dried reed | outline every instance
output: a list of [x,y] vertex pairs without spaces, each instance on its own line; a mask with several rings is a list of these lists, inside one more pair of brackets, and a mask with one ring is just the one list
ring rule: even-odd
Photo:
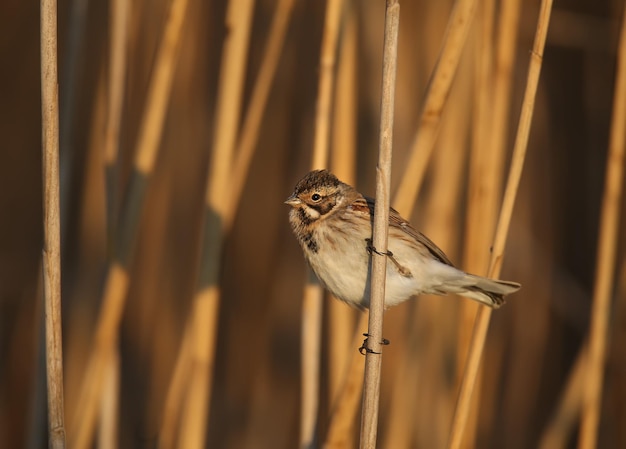
[[116,260],[112,261],[104,285],[102,308],[96,328],[94,340],[94,348],[88,361],[86,370],[80,390],[80,398],[70,428],[70,446],[79,449],[88,447],[91,442],[98,408],[101,398],[104,371],[112,359],[118,339],[118,330],[128,291],[130,280],[127,268],[133,253],[133,243],[136,239],[139,217],[148,183],[153,170],[160,141],[167,104],[171,88],[183,21],[187,6],[187,0],[173,0],[150,83],[148,97],[136,150],[134,166],[134,176],[129,187],[117,243]]
[[376,206],[374,216],[372,242],[376,251],[372,251],[371,292],[369,310],[368,334],[366,355],[360,444],[361,448],[374,449],[376,445],[378,422],[379,398],[380,392],[383,337],[383,321],[387,259],[384,255],[387,251],[390,200],[391,169],[395,96],[395,87],[397,67],[397,54],[400,12],[400,6],[397,0],[387,0],[386,5],[383,56],[383,66],[380,127],[379,132],[379,154],[376,181]]
[[[332,125],[332,142],[330,156],[330,165],[334,174],[345,183],[356,186],[357,138],[357,86],[358,82],[357,71],[358,30],[357,25],[356,9],[353,0],[347,0],[343,20],[343,29],[338,51],[337,79],[334,100],[334,119]],[[327,306],[329,341],[333,343],[328,346],[328,375],[330,404],[334,404],[344,380],[354,348],[350,345],[353,339],[355,316],[355,311],[329,295]]]
[[[552,0],[542,0],[541,8],[529,68],[526,87],[511,166],[495,236],[494,241],[488,276],[496,279],[501,268],[506,239],[525,158],[536,93],[538,84],[550,15],[552,4]],[[473,390],[477,377],[491,314],[491,309],[480,308],[478,314],[473,332],[464,375],[452,425],[448,447],[456,449],[460,447],[463,440],[463,436],[470,409]]]
[[[106,193],[107,211],[106,209],[108,243],[109,249],[113,250],[119,207],[117,203],[118,193],[117,187],[118,179],[117,169],[124,96],[126,84],[128,18],[130,5],[123,0],[113,0],[110,5],[110,13],[111,29],[106,120],[104,136],[104,152]],[[118,440],[118,429],[117,416],[119,412],[118,404],[120,392],[120,357],[118,349],[114,348],[105,370],[100,411],[98,446],[103,449],[116,447]]]
[[229,33],[224,42],[216,109],[215,130],[212,154],[206,186],[201,242],[202,251],[191,319],[188,324],[191,338],[191,353],[192,361],[186,400],[182,414],[182,422],[178,446],[193,449],[204,447],[206,423],[209,413],[217,337],[217,328],[220,297],[220,285],[219,281],[224,233],[224,222],[230,198],[227,194],[240,117],[252,15],[254,8],[255,0],[231,0],[228,4],[226,22]]
[[58,92],[57,47],[57,5],[55,0],[40,0],[41,76],[42,145],[43,185],[43,225],[44,237],[42,254],[43,288],[45,307],[45,328],[48,411],[49,447],[53,449],[65,448],[63,361],[61,317],[61,262],[60,229],[59,172],[59,115]]
[[476,6],[476,0],[457,0],[454,5],[438,61],[430,80],[419,122],[411,148],[409,160],[406,167],[406,173],[411,173],[411,176],[404,176],[392,203],[394,208],[404,216],[408,216],[407,212],[415,202],[438,132],[442,112],[445,105],[471,24]]
[[[233,165],[233,174],[230,183],[230,197],[225,206],[224,232],[229,232],[238,206],[257,142],[261,123],[285,38],[287,28],[293,7],[293,0],[282,0],[276,7],[261,67],[254,86],[250,102],[245,115]],[[183,338],[165,403],[161,431],[159,437],[159,448],[173,448],[175,428],[179,415],[186,384],[186,380],[191,364],[191,336],[189,326]]]
[[130,4],[123,0],[113,0],[110,5],[111,34],[108,81],[107,112],[106,127],[104,137],[104,152],[106,180],[107,220],[107,230],[110,246],[114,239],[114,234],[116,226],[118,209],[117,200],[117,169],[121,122],[125,89],[126,85],[125,81],[127,72],[127,49],[128,19]]
[[265,114],[269,96],[273,83],[283,47],[295,0],[280,0],[276,6],[261,65],[252,92],[250,102],[243,121],[241,132],[238,138],[232,177],[230,184],[230,199],[226,204],[225,229],[230,230],[249,171],[250,166],[257,144],[262,121]]
[[[492,115],[494,70],[493,72],[495,1],[486,0],[478,8],[474,43],[475,65],[473,128],[469,161],[469,173],[467,197],[467,214],[465,230],[463,269],[472,272],[483,272],[487,269],[489,254],[488,249],[492,239],[497,217],[499,203],[501,199],[504,147],[496,148],[489,145],[489,137],[493,124]],[[480,306],[472,301],[461,301],[460,306],[460,318],[457,349],[457,383],[461,378],[471,336],[472,323]],[[473,447],[478,419],[478,401],[473,401],[470,417],[466,430],[466,449]],[[480,394],[481,384],[478,380],[476,397]]]
[[590,449],[596,447],[601,405],[608,332],[608,327],[615,270],[624,167],[626,136],[626,70],[626,8],[624,8],[617,58],[617,68],[610,139],[606,165],[606,175],[600,220],[591,321],[589,332],[589,349],[586,359],[586,367],[582,409],[582,421],[580,429],[579,449]]
[[[426,96],[424,111],[438,110],[440,115],[450,88],[468,30],[475,5],[471,2],[462,3],[460,0],[456,5],[450,18],[447,32],[442,45],[442,50],[432,76]],[[326,442],[328,447],[343,447],[340,443],[345,438],[342,434],[349,426],[350,420],[356,413],[355,406],[359,404],[355,399],[356,389],[354,385],[360,384],[360,380],[355,378],[361,372],[355,364],[360,364],[360,358],[352,358],[351,365],[347,372],[348,377],[345,382],[340,396],[334,404],[334,412]],[[405,168],[400,186],[414,185],[415,190],[414,197],[417,197],[417,191],[421,186],[420,182],[413,184],[416,172],[420,173],[425,170],[428,157],[417,157],[417,149],[423,155],[422,147],[417,146],[418,138],[416,137],[411,150],[412,160]],[[406,216],[410,216],[414,202],[402,201],[408,193],[400,187],[394,198],[393,207],[398,210]],[[359,329],[363,328],[364,319],[362,317],[356,327],[357,335],[355,342],[360,339]],[[421,119],[422,127],[434,123]],[[434,114],[423,112],[422,117],[429,117]],[[421,128],[416,132],[417,137],[422,132]],[[420,163],[420,167],[416,167],[415,162]],[[434,144],[435,133],[431,143]]]
[[359,330],[365,328],[367,324],[368,316],[364,313],[359,315],[351,346],[353,349],[347,370],[337,397],[334,402],[330,417],[330,423],[323,447],[326,449],[338,449],[342,448],[353,447],[352,440],[352,432],[361,400],[363,391],[364,371],[364,366],[362,362],[362,357],[355,349],[362,343],[362,334]]
[[120,361],[119,352],[116,351],[111,357],[111,361],[106,365],[103,382],[102,399],[100,405],[100,420],[98,426],[97,448],[101,449],[114,449],[118,447],[119,436],[118,427],[119,404],[120,392]]
[[582,395],[586,361],[587,347],[582,347],[575,363],[571,370],[570,374],[560,398],[558,405],[553,417],[550,420],[542,436],[538,447],[541,449],[558,449],[565,448],[572,431],[579,418],[582,401]]
[[[407,335],[401,337],[407,341],[407,346],[396,363],[393,384],[405,386],[392,391],[390,409],[387,413],[387,426],[383,447],[443,447],[445,443],[444,435],[449,425],[449,418],[454,391],[447,379],[446,360],[450,357],[449,350],[456,342],[458,320],[454,313],[455,304],[440,298],[425,297],[417,301],[407,319]],[[442,118],[441,131],[433,157],[431,173],[432,192],[420,202],[425,204],[422,214],[429,219],[424,223],[423,232],[439,245],[452,257],[459,245],[458,226],[461,216],[460,201],[465,193],[464,173],[467,157],[467,145],[471,113],[471,71],[467,65],[473,61],[465,57],[461,63],[449,100],[454,107],[447,109]],[[427,346],[419,343],[432,322],[440,323]],[[427,401],[434,404],[427,415],[421,414],[422,406]]]
[[[314,448],[316,437],[316,426],[318,418],[320,390],[320,369],[321,345],[323,290],[309,270],[309,279],[304,288],[301,319],[301,384],[300,448]],[[319,76],[315,118],[315,132],[311,168],[316,169],[327,167],[330,132],[332,97],[336,74],[335,69],[337,48],[344,0],[328,0],[326,10],[319,66]]]

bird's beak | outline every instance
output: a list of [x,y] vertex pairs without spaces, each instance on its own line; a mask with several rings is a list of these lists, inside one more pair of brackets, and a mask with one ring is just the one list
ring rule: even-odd
[[288,198],[287,199],[284,203],[294,207],[297,205],[301,204],[301,200],[297,197],[295,193]]

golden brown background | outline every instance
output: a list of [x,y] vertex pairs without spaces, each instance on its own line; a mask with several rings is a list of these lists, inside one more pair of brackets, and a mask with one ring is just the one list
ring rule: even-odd
[[[623,2],[566,0],[554,3],[526,162],[511,227],[502,277],[521,282],[524,288],[492,317],[476,416],[475,448],[535,448],[543,442],[588,331],[600,213],[614,89],[616,52]],[[325,2],[310,0],[296,2],[234,226],[224,242],[220,280],[221,294],[209,416],[206,421],[206,448],[296,448],[299,429],[301,300],[306,271],[301,252],[288,227],[286,197],[311,164]],[[113,416],[118,424],[117,448],[156,447],[163,420],[164,404],[194,297],[205,186],[210,166],[227,2],[189,0],[154,172],[147,181],[129,271],[130,283],[119,331],[119,404]],[[0,448],[46,448],[45,375],[42,354],[42,298],[39,278],[42,241],[41,144],[38,5],[34,2],[6,0],[0,4],[0,139]],[[81,1],[59,3],[59,67],[63,273],[63,319],[66,425],[69,438],[97,322],[109,260],[103,138],[105,127],[110,28],[109,3]],[[391,341],[383,360],[379,447],[437,448],[445,446],[455,403],[462,344],[469,335],[460,310],[466,299],[427,297],[403,304],[385,314],[385,334]],[[478,8],[444,114],[441,131],[412,222],[436,241],[459,266],[484,274],[489,243],[472,249],[467,217],[471,197],[469,152],[477,146],[479,129],[488,129],[494,118],[476,113],[483,10]],[[348,130],[358,148],[352,160],[348,149],[331,138],[331,153],[347,153],[349,169],[342,171],[362,192],[373,195],[377,152],[384,1],[348,1],[357,28],[340,34],[340,41],[353,32],[357,44],[338,54],[338,62],[356,58],[351,82],[335,90],[354,88],[355,127]],[[404,171],[427,85],[441,45],[452,1],[402,1],[392,184],[395,190]],[[137,0],[130,5],[127,64],[114,200],[119,211],[132,177],[134,153],[169,2]],[[623,223],[620,236],[598,448],[626,447],[626,265]],[[501,177],[506,180],[540,1],[522,1]],[[356,350],[326,320],[336,307],[325,301],[318,439],[322,442],[328,426],[338,360],[329,356],[338,346],[347,361]],[[254,9],[242,105],[244,114],[259,69],[276,1],[258,0]],[[576,447],[578,401],[564,436],[564,447]],[[350,337],[356,313],[340,303],[345,329]],[[495,1],[496,22],[502,5]]]

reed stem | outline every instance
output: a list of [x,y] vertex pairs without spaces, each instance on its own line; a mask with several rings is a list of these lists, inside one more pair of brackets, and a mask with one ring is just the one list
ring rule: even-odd
[[[509,175],[504,195],[503,202],[496,229],[488,276],[494,278],[498,277],[502,264],[507,235],[525,159],[534,105],[541,68],[552,4],[552,0],[542,0],[536,33],[528,72],[527,81]],[[475,323],[464,375],[462,380],[448,445],[449,449],[457,449],[461,446],[471,404],[473,390],[475,385],[485,343],[492,310],[481,306]]]
[[360,448],[365,449],[372,449],[376,447],[380,386],[380,375],[382,362],[383,326],[387,257],[386,256],[389,220],[391,172],[395,94],[395,86],[397,67],[397,55],[400,13],[400,3],[396,0],[387,0],[386,5],[383,56],[383,65],[381,111],[379,143],[379,156],[376,175],[376,205],[374,213],[373,242],[371,280],[371,295],[369,309],[367,352],[365,366],[363,408],[361,426]]
[[419,122],[411,148],[406,171],[412,175],[403,177],[393,201],[394,208],[405,216],[407,211],[415,203],[420,186],[438,134],[442,113],[450,91],[473,18],[477,0],[457,0],[452,10],[442,48],[437,63],[430,80]]
[[42,138],[43,182],[43,224],[44,236],[42,256],[43,280],[43,290],[45,306],[45,326],[48,411],[49,446],[53,449],[65,448],[62,331],[61,300],[60,202],[59,197],[59,114],[58,91],[57,38],[57,0],[40,0],[41,74]]
[[[310,270],[308,270],[308,280],[303,293],[301,323],[301,369],[302,375],[300,429],[300,448],[312,448],[315,443],[319,407],[320,387],[320,371],[323,297],[323,290]],[[339,37],[342,7],[345,0],[328,0],[326,9],[320,59],[319,75],[315,122],[315,133],[311,169],[326,168],[328,161],[332,98],[336,74],[336,51]]]
[[186,402],[183,410],[179,446],[191,449],[199,449],[205,446],[206,428],[211,400],[215,355],[217,344],[217,327],[221,294],[220,282],[222,251],[225,232],[224,224],[230,198],[227,192],[231,173],[233,157],[239,125],[250,33],[255,0],[229,0],[226,16],[226,26],[229,32],[224,42],[215,119],[215,133],[205,192],[204,212],[201,241],[201,255],[191,318],[188,323],[191,342],[191,369],[189,375]]
[[188,0],[173,0],[170,7],[163,37],[159,46],[154,69],[150,81],[147,101],[140,130],[133,167],[134,172],[129,186],[116,242],[117,248],[114,261],[110,263],[104,286],[102,306],[95,332],[94,344],[80,389],[78,405],[73,415],[70,431],[70,444],[73,449],[83,449],[89,447],[92,440],[100,401],[104,377],[103,371],[114,355],[114,350],[118,340],[118,332],[130,283],[130,276],[127,270],[132,257],[140,220],[140,213],[158,152],[178,53],[182,27],[186,13]]
[[620,213],[623,183],[626,131],[626,8],[623,8],[623,15],[617,59],[617,68],[610,139],[606,165],[606,174],[599,230],[595,279],[589,339],[589,350],[586,360],[586,369],[583,396],[582,419],[579,437],[579,449],[589,449],[596,447],[602,397],[605,361],[607,346],[609,317],[611,310],[611,302],[615,273],[615,265],[618,243]]

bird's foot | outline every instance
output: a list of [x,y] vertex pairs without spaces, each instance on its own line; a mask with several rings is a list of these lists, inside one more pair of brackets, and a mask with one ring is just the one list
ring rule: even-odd
[[383,256],[387,256],[394,265],[398,271],[401,276],[412,278],[412,274],[410,270],[399,263],[394,256],[392,252],[388,250],[384,252],[378,251],[372,244],[372,239],[366,239],[367,244],[366,248],[369,255],[372,255],[372,253]]
[[[380,352],[377,352],[368,347],[368,340],[370,336],[370,334],[366,333],[364,333],[365,338],[362,345],[359,349],[359,351],[361,355],[372,354],[380,354]],[[383,338],[380,343],[382,345],[389,345],[390,343],[391,342],[387,339]]]
[[387,256],[391,258],[393,258],[393,254],[392,252],[387,250],[388,251],[383,252],[379,251],[374,247],[372,243],[372,239],[368,238],[369,239],[366,239],[367,244],[366,249],[369,255],[370,254],[374,253],[381,256]]

